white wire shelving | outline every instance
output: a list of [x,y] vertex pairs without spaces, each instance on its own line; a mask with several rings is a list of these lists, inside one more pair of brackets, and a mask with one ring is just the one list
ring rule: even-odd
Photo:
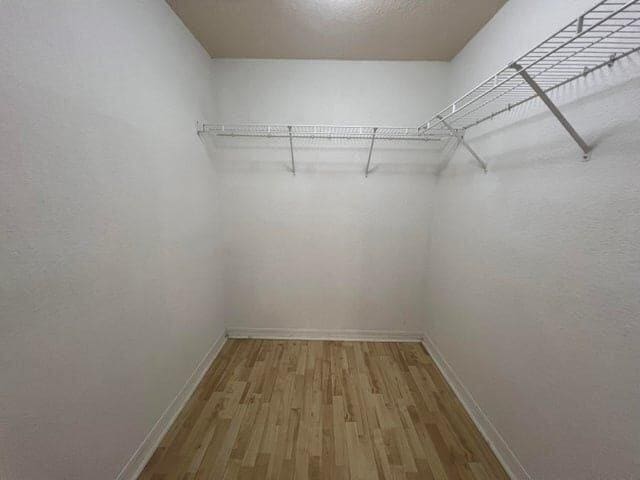
[[453,134],[459,134],[537,97],[543,101],[578,144],[586,158],[592,149],[575,130],[551,100],[547,93],[604,67],[612,67],[615,62],[639,50],[640,46],[640,0],[625,1],[617,0],[603,0],[585,13],[468,92],[434,116],[419,129],[426,134],[446,127]]
[[373,137],[377,140],[428,141],[437,140],[450,135],[445,129],[434,130],[426,134],[416,127],[389,127],[355,126],[307,125],[269,125],[265,124],[243,125],[231,125],[203,124],[200,131],[212,133],[218,136],[235,137],[252,137],[287,138],[324,139],[372,139]]
[[419,127],[328,126],[324,125],[230,125],[198,124],[198,133],[209,133],[224,137],[289,138],[292,170],[295,175],[293,140],[298,138],[313,139],[370,140],[365,177],[370,173],[371,157],[375,141],[438,141],[451,138],[468,150],[486,173],[487,165],[463,138],[467,130],[536,98],[540,98],[580,147],[586,159],[592,149],[578,133],[549,97],[548,93],[604,67],[611,67],[619,60],[640,50],[640,0],[602,0],[582,15],[440,111]]
[[212,133],[217,136],[222,137],[280,138],[285,138],[289,140],[291,163],[291,171],[295,175],[296,169],[293,145],[293,139],[356,140],[370,140],[366,166],[364,172],[366,178],[371,171],[371,162],[374,144],[377,141],[429,142],[442,140],[450,137],[450,133],[442,129],[433,129],[428,134],[415,127],[392,127],[358,126],[306,125],[271,125],[257,124],[231,125],[209,124],[198,124],[198,133]]

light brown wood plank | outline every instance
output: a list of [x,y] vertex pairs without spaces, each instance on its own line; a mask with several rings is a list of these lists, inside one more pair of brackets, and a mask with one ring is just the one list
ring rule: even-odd
[[454,480],[509,480],[507,475],[426,351],[417,343],[386,343],[255,340],[229,340],[172,426],[140,476],[141,480],[293,479],[326,480],[369,479]]

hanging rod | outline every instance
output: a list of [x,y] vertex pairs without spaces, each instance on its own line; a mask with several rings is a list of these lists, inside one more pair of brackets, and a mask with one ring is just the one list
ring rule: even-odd
[[[428,135],[433,131],[441,131],[444,126],[454,134],[463,135],[466,130],[493,118],[537,97],[541,99],[581,148],[584,158],[588,157],[591,149],[560,111],[547,94],[558,88],[604,67],[612,67],[615,62],[640,50],[640,0],[604,0],[599,3],[498,72],[463,95],[419,127],[420,131]],[[474,154],[483,169],[485,164]]]

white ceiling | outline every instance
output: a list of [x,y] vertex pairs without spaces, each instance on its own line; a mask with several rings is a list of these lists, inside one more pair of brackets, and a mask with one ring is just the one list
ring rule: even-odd
[[385,60],[451,60],[507,0],[166,0],[213,58],[286,58],[309,59]]

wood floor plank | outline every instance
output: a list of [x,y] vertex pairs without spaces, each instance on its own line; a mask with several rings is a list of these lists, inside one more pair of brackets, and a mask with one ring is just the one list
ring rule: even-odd
[[141,474],[138,480],[252,480],[256,479],[313,480],[401,479],[409,480],[508,480],[508,476],[424,348],[417,343],[259,340],[235,340],[227,342]]

